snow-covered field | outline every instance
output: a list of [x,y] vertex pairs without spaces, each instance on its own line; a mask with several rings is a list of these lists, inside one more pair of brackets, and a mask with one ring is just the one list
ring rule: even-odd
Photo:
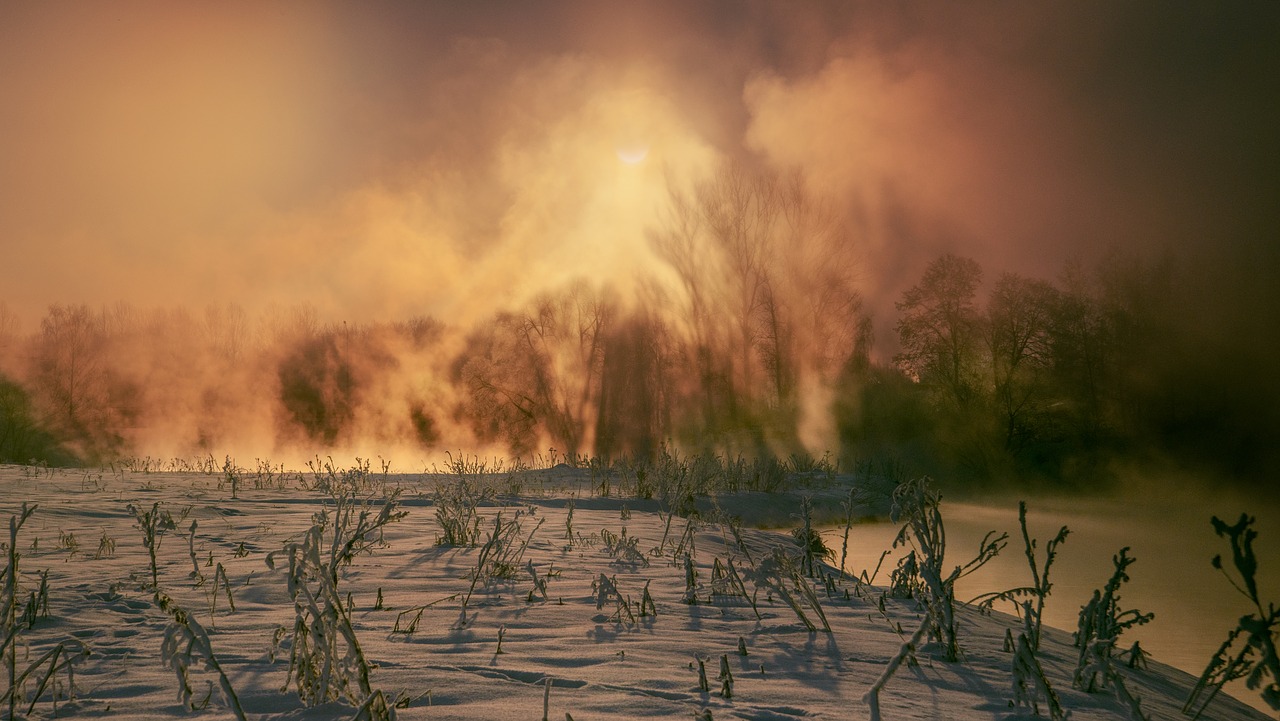
[[[493,491],[479,508],[479,546],[439,545],[437,490],[453,476],[370,474],[360,488],[376,514],[389,490],[400,489],[398,509],[406,514],[382,527],[371,547],[337,572],[335,590],[369,666],[369,687],[398,702],[399,719],[567,719],[705,718],[770,720],[871,718],[864,696],[921,622],[917,605],[847,581],[808,582],[831,630],[808,630],[805,620],[821,626],[820,616],[793,587],[803,618],[754,572],[775,548],[797,548],[787,533],[745,529],[663,515],[656,501],[594,496],[578,471],[561,468],[471,479]],[[312,474],[243,475],[235,496],[223,473],[50,470],[0,466],[3,521],[20,514],[23,502],[38,506],[17,535],[22,603],[40,587],[40,572],[47,570],[48,610],[20,634],[19,670],[59,643],[75,653],[74,688],[61,673],[34,706],[38,717],[57,717],[234,719],[217,673],[191,658],[192,703],[181,703],[173,656],[161,653],[175,614],[157,605],[148,550],[135,516],[155,509],[174,521],[158,538],[158,587],[206,631],[212,652],[248,719],[346,719],[357,715],[352,702],[332,701],[307,708],[289,677],[296,617],[287,546],[301,547],[317,513],[334,504]],[[1024,719],[1034,714],[1012,706],[1011,654],[1004,649],[1006,629],[1022,629],[1017,618],[959,609],[960,662],[948,663],[926,645],[896,671],[879,696],[883,719]],[[1088,694],[1071,688],[1077,653],[1067,632],[1049,629],[1039,652],[1045,674],[1074,720],[1129,718],[1111,692]],[[1195,679],[1154,660],[1146,670],[1122,670],[1150,718],[1176,719]],[[1219,720],[1267,718],[1231,697],[1219,695],[1204,716]],[[759,495],[750,501],[785,519],[794,497]],[[756,611],[721,572],[731,562],[756,600]],[[508,545],[484,547],[499,514],[509,530]],[[687,552],[693,557],[695,603],[689,603]],[[346,676],[358,678],[349,656]]]

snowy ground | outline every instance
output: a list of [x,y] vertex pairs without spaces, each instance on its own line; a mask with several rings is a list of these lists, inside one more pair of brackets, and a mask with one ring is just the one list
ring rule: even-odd
[[[475,586],[464,617],[462,605],[483,550],[439,545],[433,494],[441,477],[394,475],[384,481],[399,489],[404,518],[387,526],[380,545],[343,570],[339,579],[364,656],[375,665],[370,684],[401,701],[400,719],[541,719],[545,697],[551,719],[701,718],[769,720],[870,718],[864,695],[920,621],[914,602],[887,598],[844,581],[834,592],[813,584],[832,632],[810,632],[778,595],[760,590],[757,615],[744,598],[712,593],[716,562],[747,569],[778,546],[795,548],[785,533],[745,530],[741,545],[727,527],[701,521],[692,527],[698,602],[686,604],[686,569],[674,551],[685,539],[687,520],[661,515],[656,502],[587,496],[572,470],[529,471],[516,497],[509,481],[493,479],[497,493],[480,510],[485,538],[497,514],[520,523],[519,538],[530,540],[513,578]],[[59,642],[74,638],[91,652],[75,666],[75,699],[58,701],[57,717],[234,719],[213,673],[198,665],[192,672],[195,702],[210,701],[196,712],[179,702],[178,677],[162,660],[161,647],[171,617],[154,603],[147,550],[129,506],[145,511],[157,504],[175,520],[158,545],[159,586],[208,630],[212,648],[249,719],[351,719],[356,709],[338,701],[307,709],[287,682],[294,615],[282,548],[300,540],[330,498],[292,475],[255,483],[247,475],[234,500],[222,474],[56,471],[0,466],[3,519],[18,513],[23,502],[39,506],[18,535],[23,596],[39,587],[39,572],[48,569],[49,614],[23,633],[20,655],[33,660]],[[1024,719],[1032,714],[1012,708],[1011,658],[1004,648],[1005,629],[1021,627],[1012,617],[960,610],[961,662],[947,663],[923,648],[916,666],[902,665],[879,698],[884,719]],[[1050,631],[1040,657],[1055,691],[1076,720],[1129,718],[1111,693],[1086,694],[1070,688],[1076,653],[1066,632]],[[1124,671],[1150,718],[1177,719],[1193,681],[1187,674],[1152,661],[1148,670]],[[1204,717],[1223,720],[1267,717],[1222,694]],[[598,597],[601,573],[615,583],[624,603]],[[235,611],[214,579],[219,562],[226,570]],[[657,615],[638,613],[646,584]],[[719,678],[723,658],[733,677],[730,696]],[[55,715],[47,694],[36,706],[36,717]],[[610,544],[635,547],[640,556],[609,552]],[[709,690],[700,690],[698,662],[704,663]],[[752,501],[778,516],[767,495]],[[530,568],[546,583],[545,599],[536,587]],[[425,604],[412,634],[405,629]]]

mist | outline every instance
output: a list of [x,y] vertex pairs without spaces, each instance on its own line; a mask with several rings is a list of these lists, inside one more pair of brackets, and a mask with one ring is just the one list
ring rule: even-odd
[[[1267,362],[1280,347],[1276,289],[1280,97],[1272,91],[1280,25],[1274,10],[1082,4],[1056,6],[818,3],[800,9],[763,3],[649,4],[637,10],[568,2],[533,7],[432,5],[180,6],[140,3],[96,7],[14,6],[0,12],[0,257],[0,365],[32,448],[64,447],[69,455],[231,453],[241,458],[353,451],[417,458],[456,448],[496,453],[648,453],[668,441],[732,453],[861,453],[876,447],[940,470],[955,467],[956,439],[939,430],[934,451],[893,433],[867,438],[868,408],[886,408],[885,429],[915,412],[939,418],[933,398],[868,397],[870,385],[922,393],[921,377],[902,370],[901,300],[941,255],[971,258],[983,269],[978,310],[1006,271],[1067,291],[1085,282],[1100,304],[1110,272],[1132,262],[1136,278],[1168,261],[1183,270],[1146,318],[1163,329],[1107,391],[1178,406],[1176,424],[1109,418],[1108,448],[1129,459],[1160,455],[1189,437],[1234,439],[1230,458],[1193,459],[1227,475],[1262,476],[1280,391]],[[63,383],[68,327],[86,336],[96,364],[86,387]],[[760,221],[753,232],[732,229],[734,218]]]

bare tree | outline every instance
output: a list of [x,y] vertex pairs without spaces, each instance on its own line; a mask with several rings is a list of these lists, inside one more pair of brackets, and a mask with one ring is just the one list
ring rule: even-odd
[[758,319],[769,295],[773,245],[781,208],[776,175],[767,173],[751,176],[740,166],[730,163],[710,180],[699,185],[695,192],[696,202],[711,244],[724,269],[723,286],[725,309],[737,331],[731,341],[730,355],[733,365],[732,385],[739,393],[745,393],[754,386],[756,364],[752,356],[760,336]]
[[562,293],[545,295],[537,301],[535,311],[525,316],[521,325],[522,341],[527,350],[546,359],[543,372],[536,375],[536,399],[547,429],[568,454],[576,454],[590,447],[589,432],[594,429],[599,400],[601,368],[604,351],[604,333],[611,326],[616,306],[598,291],[579,281]]
[[1005,450],[1016,453],[1036,433],[1033,417],[1042,412],[1048,400],[1048,376],[1052,362],[1052,322],[1059,292],[1046,282],[1024,278],[1015,274],[1005,273],[997,281],[989,297],[985,325],[987,346],[989,353],[993,398],[1003,429]]
[[7,369],[16,356],[20,325],[17,315],[4,302],[0,300],[0,370]]
[[49,404],[57,425],[69,432],[82,435],[89,430],[89,418],[95,406],[104,403],[105,377],[104,354],[107,336],[104,317],[92,312],[86,304],[68,306],[52,305],[41,323],[41,331],[35,350],[35,377],[37,385]]
[[604,340],[605,351],[601,371],[600,400],[595,435],[595,453],[606,458],[621,455],[649,458],[657,451],[664,434],[669,428],[673,390],[671,386],[670,368],[672,363],[670,331],[655,313],[638,312],[615,322]]
[[824,199],[811,192],[799,174],[781,174],[728,163],[689,192],[672,190],[666,222],[650,235],[653,247],[678,278],[683,296],[681,319],[689,331],[692,357],[700,384],[704,428],[712,433],[738,429],[760,434],[762,425],[793,431],[800,383],[830,385],[852,355],[863,319],[854,274],[853,241],[838,215]]
[[719,273],[715,256],[705,242],[704,221],[695,201],[689,194],[678,191],[669,184],[668,204],[665,215],[658,226],[649,230],[649,240],[656,253],[669,267],[675,275],[682,293],[681,327],[687,336],[687,358],[692,364],[697,381],[699,402],[703,425],[709,428],[716,425],[719,392],[726,385],[720,380],[728,375],[721,358],[720,348],[722,344],[715,289]]
[[590,449],[599,407],[605,337],[616,313],[616,305],[606,295],[579,282],[562,292],[540,296],[526,313],[500,313],[489,328],[471,335],[467,348],[454,364],[454,379],[465,391],[463,414],[471,419],[474,431],[483,439],[503,439],[516,454],[532,452],[538,428],[570,456]]
[[204,311],[201,327],[204,342],[216,356],[229,363],[234,363],[242,359],[248,348],[250,337],[250,328],[247,314],[241,306],[233,303],[222,305],[207,305]]
[[902,350],[894,358],[896,364],[906,373],[933,390],[959,410],[967,408],[976,396],[979,388],[979,376],[976,352],[980,338],[980,316],[974,301],[982,272],[976,261],[947,254],[930,263],[920,283],[905,292],[902,300],[895,304],[901,314],[897,329]]

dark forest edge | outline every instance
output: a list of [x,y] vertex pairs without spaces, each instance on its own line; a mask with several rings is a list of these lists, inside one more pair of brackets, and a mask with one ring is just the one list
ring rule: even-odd
[[[1236,321],[1217,322],[1194,268],[1177,258],[1110,257],[1091,271],[1070,265],[1055,283],[1003,273],[982,292],[982,269],[972,260],[944,254],[897,303],[899,352],[889,361],[872,360],[870,323],[855,292],[834,276],[819,299],[799,290],[769,294],[782,283],[764,268],[728,274],[716,288],[736,289],[753,272],[765,300],[744,304],[671,302],[666,311],[622,302],[607,291],[578,281],[464,330],[430,318],[362,325],[322,324],[308,308],[275,310],[256,325],[236,306],[144,312],[123,304],[96,311],[85,305],[52,306],[35,333],[24,337],[0,321],[0,463],[97,464],[148,451],[149,430],[166,429],[166,438],[198,456],[234,446],[244,428],[265,429],[277,448],[345,449],[383,445],[439,456],[448,448],[500,448],[519,460],[550,446],[570,461],[652,460],[669,449],[724,458],[769,459],[800,465],[817,462],[802,428],[815,413],[829,420],[825,462],[846,471],[871,463],[903,476],[929,473],[961,488],[994,489],[1014,483],[1058,490],[1105,488],[1128,468],[1177,468],[1212,479],[1253,485],[1276,466],[1280,423],[1264,350],[1255,339],[1227,337]],[[841,310],[812,316],[823,302]]]

